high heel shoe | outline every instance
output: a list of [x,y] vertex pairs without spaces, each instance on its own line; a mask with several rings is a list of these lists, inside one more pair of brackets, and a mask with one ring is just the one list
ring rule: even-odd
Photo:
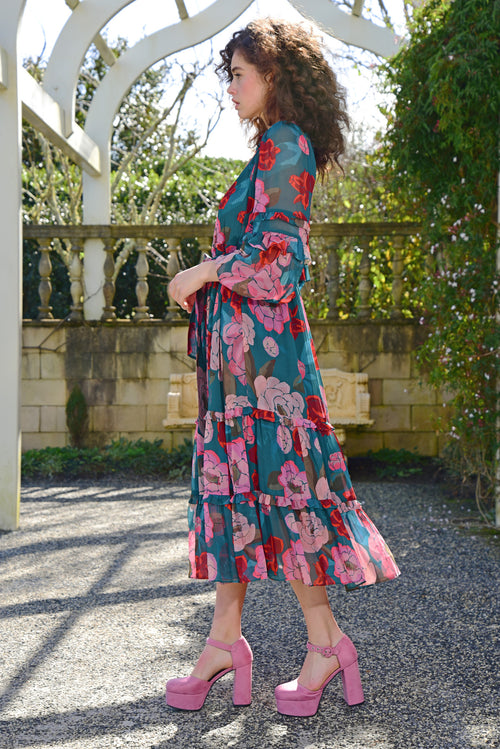
[[211,687],[217,680],[229,672],[234,671],[233,696],[233,704],[237,706],[251,704],[252,663],[253,655],[249,645],[245,638],[241,637],[231,645],[214,640],[209,637],[206,643],[231,653],[232,659],[232,666],[217,673],[209,680],[205,680],[192,676],[181,678],[173,678],[166,682],[166,703],[172,707],[187,710],[199,710],[203,705]]
[[339,663],[339,668],[329,675],[318,690],[311,690],[299,684],[297,678],[293,681],[277,686],[275,690],[275,694],[278,712],[285,715],[307,717],[316,715],[323,692],[328,683],[340,672],[342,677],[344,699],[348,705],[354,705],[362,703],[364,699],[357,660],[357,652],[351,640],[345,634],[335,647],[319,647],[307,642],[307,650],[319,653],[326,658],[336,656]]

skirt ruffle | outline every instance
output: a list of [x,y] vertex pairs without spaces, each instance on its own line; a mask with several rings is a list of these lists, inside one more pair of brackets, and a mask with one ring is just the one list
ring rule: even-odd
[[356,498],[342,453],[332,428],[323,423],[320,430],[313,421],[238,409],[230,414],[207,413],[197,426],[193,460],[193,484],[188,516],[190,577],[225,582],[246,582],[265,579],[300,581],[308,585],[343,585],[349,590],[398,577],[399,570],[386,543]]

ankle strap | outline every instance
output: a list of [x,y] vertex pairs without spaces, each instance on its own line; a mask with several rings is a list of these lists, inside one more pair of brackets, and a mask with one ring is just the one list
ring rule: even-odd
[[231,652],[232,648],[232,645],[215,640],[209,637],[206,640],[207,644],[219,648],[219,649]]
[[307,644],[307,650],[312,652],[316,652],[320,654],[325,658],[329,658],[335,655],[337,655],[336,651],[336,647],[330,646],[321,647],[321,646],[314,645],[308,641]]

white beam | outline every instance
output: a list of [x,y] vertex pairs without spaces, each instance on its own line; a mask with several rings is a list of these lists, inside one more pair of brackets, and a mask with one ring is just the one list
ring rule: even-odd
[[[176,52],[197,44],[213,36],[231,23],[251,4],[252,0],[217,0],[205,10],[192,17],[153,33],[122,54],[113,67],[107,73],[97,89],[87,115],[85,130],[89,136],[98,146],[102,154],[108,154],[114,117],[126,93],[141,74],[158,61]],[[100,178],[93,178],[86,174],[83,175],[83,199],[84,223],[106,224],[110,222],[110,158],[102,159]],[[85,245],[85,291],[87,300],[84,307],[85,319],[100,319],[105,299],[102,294],[104,257],[103,243],[99,240],[89,240]]]
[[[17,47],[19,27],[26,0],[10,0],[2,5],[2,21],[0,25],[0,46],[3,50],[2,61],[2,76],[5,86],[0,92],[0,121],[1,125],[0,150],[0,212],[2,267],[0,275],[0,296],[5,314],[0,315],[0,339],[2,346],[2,366],[0,370],[0,387],[2,395],[0,409],[0,530],[15,530],[19,523],[20,489],[20,461],[21,439],[20,425],[22,326],[21,297],[22,283],[22,250],[21,135],[21,109],[17,86],[17,77],[20,66]],[[5,77],[8,69],[8,83]]]
[[66,115],[65,122],[66,129],[65,133],[68,137],[75,122],[75,94],[82,64],[88,48],[95,40],[96,34],[118,13],[135,0],[86,0],[81,3],[72,2],[73,11],[59,35],[50,57],[44,74],[43,87],[61,106]]
[[94,177],[100,175],[100,157],[99,148],[80,127],[76,125],[72,128],[73,132],[69,137],[65,136],[64,120],[65,115],[59,104],[47,94],[34,78],[22,68],[20,78],[23,117],[48,138],[51,142],[60,147],[62,151]]
[[8,58],[6,50],[0,47],[0,91],[7,89],[8,85]]
[[288,0],[302,15],[316,21],[327,34],[344,42],[370,51],[387,59],[397,53],[403,39],[394,34],[391,30],[377,25],[359,16],[348,14],[327,0]]

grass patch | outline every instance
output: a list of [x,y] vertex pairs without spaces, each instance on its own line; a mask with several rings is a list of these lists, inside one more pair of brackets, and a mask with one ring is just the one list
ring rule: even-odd
[[170,451],[163,448],[161,440],[150,441],[144,440],[130,441],[122,438],[112,442],[103,448],[49,447],[39,450],[30,450],[22,455],[21,473],[23,478],[49,478],[61,475],[76,477],[86,477],[118,473],[133,475],[153,475],[176,479],[186,478],[191,475],[192,443],[185,439],[184,444]]
[[403,449],[397,450],[388,448],[384,448],[377,451],[369,451],[364,459],[368,466],[378,479],[398,479],[415,477],[424,474],[425,470],[435,470],[435,461],[431,458],[419,454],[415,451],[411,451]]

